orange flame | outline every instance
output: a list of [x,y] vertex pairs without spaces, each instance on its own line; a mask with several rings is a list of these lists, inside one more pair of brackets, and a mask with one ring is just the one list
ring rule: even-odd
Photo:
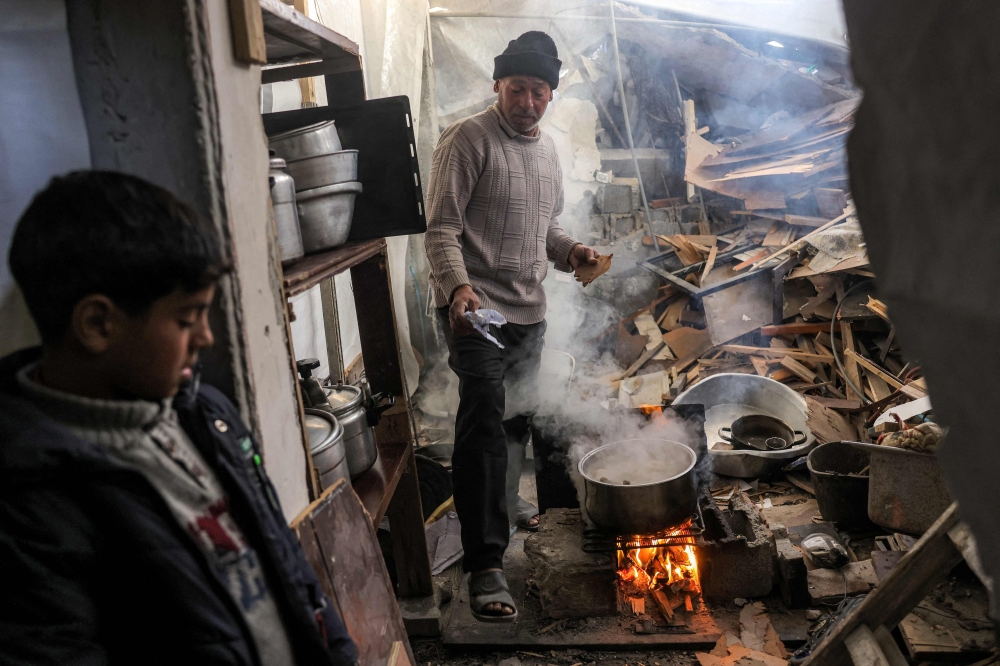
[[[700,593],[700,581],[693,537],[674,538],[671,545],[617,551],[618,571],[619,581],[625,591],[640,594],[648,590],[669,588],[678,591]],[[689,522],[669,533],[672,535],[677,534],[691,526]]]

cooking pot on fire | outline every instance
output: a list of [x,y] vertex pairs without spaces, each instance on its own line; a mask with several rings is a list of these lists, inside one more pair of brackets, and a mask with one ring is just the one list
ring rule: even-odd
[[769,451],[782,450],[805,443],[807,435],[800,431],[795,431],[781,420],[767,415],[757,414],[751,414],[736,419],[730,427],[723,427],[719,429],[719,437],[735,446],[763,451]]
[[686,446],[671,440],[628,439],[608,444],[591,451],[580,461],[578,468],[585,485],[585,509],[590,520],[599,529],[618,535],[650,534],[678,526],[697,512],[697,494],[693,470],[697,461],[696,453]]

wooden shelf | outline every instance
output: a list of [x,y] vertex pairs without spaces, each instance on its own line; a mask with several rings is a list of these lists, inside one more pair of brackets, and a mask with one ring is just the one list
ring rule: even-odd
[[348,59],[356,61],[360,70],[360,51],[357,44],[336,32],[311,19],[280,0],[258,0],[262,11],[268,64],[287,64],[306,61]]
[[353,481],[354,489],[371,518],[376,529],[380,524],[405,468],[409,450],[409,443],[401,442],[400,443],[378,444],[379,456],[374,466],[359,478]]
[[345,271],[384,251],[386,244],[384,238],[374,240],[347,244],[329,251],[306,256],[295,261],[283,268],[283,281],[286,297],[289,298],[305,291],[327,279]]

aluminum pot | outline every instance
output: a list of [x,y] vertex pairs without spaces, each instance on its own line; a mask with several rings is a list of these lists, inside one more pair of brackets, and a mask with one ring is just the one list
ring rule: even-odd
[[336,152],[314,156],[293,161],[287,162],[287,171],[294,179],[297,192],[357,180],[358,150],[344,150]]
[[269,162],[269,181],[274,219],[275,223],[281,263],[286,264],[304,255],[301,233],[296,205],[295,190],[296,184],[286,171],[286,161],[280,158],[272,157]]
[[315,156],[341,151],[342,147],[334,122],[330,120],[278,134],[269,138],[269,148],[275,151],[275,155],[289,162]]
[[619,535],[637,535],[654,533],[680,525],[697,512],[697,494],[693,470],[697,461],[695,452],[681,443],[668,440],[629,439],[607,444],[587,454],[577,465],[585,485],[585,508],[589,519],[597,528]]
[[320,476],[321,485],[324,489],[334,485],[339,478],[350,482],[344,442],[344,429],[335,416],[324,410],[305,408],[305,424],[308,435],[313,464]]
[[853,446],[871,452],[871,464],[869,475],[868,517],[876,524],[889,530],[914,535],[922,535],[950,505],[952,498],[944,480],[941,468],[935,455],[926,453],[919,453],[893,447],[851,442]]
[[368,397],[363,389],[346,383],[326,388],[328,400],[338,421],[344,426],[344,443],[349,473],[352,479],[359,477],[371,468],[377,460],[378,454],[373,426],[377,424],[380,413],[395,404],[394,397],[378,394]]
[[346,242],[350,233],[356,195],[362,191],[361,182],[353,181],[297,192],[297,204],[304,251],[311,253],[338,247]]

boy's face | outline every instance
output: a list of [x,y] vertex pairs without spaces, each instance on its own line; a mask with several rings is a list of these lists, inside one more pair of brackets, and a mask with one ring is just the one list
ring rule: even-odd
[[155,301],[146,313],[138,317],[128,317],[113,353],[122,371],[116,375],[117,388],[127,395],[148,400],[159,400],[176,395],[182,383],[191,380],[200,350],[210,347],[214,341],[208,321],[208,312],[214,296],[214,285],[193,293],[178,290]]
[[71,327],[74,340],[88,353],[90,371],[100,375],[100,383],[111,397],[119,399],[142,399],[155,401],[175,396],[182,384],[192,378],[199,351],[211,346],[214,341],[208,321],[208,312],[214,296],[215,285],[190,293],[179,289],[154,301],[147,311],[137,317],[129,315],[100,293],[86,297],[76,306]]

